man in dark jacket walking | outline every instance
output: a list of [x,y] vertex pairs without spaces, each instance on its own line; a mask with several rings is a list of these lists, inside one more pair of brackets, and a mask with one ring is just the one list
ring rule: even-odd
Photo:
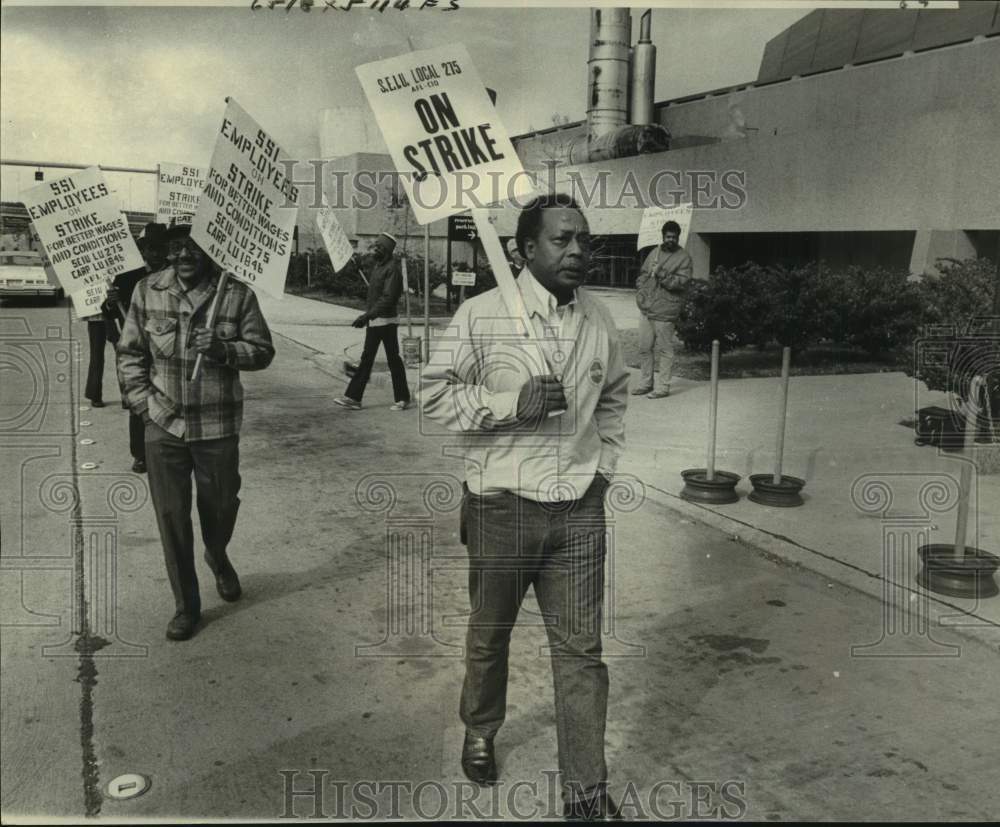
[[[137,242],[144,261],[144,267],[123,273],[115,277],[102,308],[108,324],[109,339],[117,345],[119,338],[118,331],[124,328],[125,318],[135,289],[139,282],[148,275],[162,271],[166,263],[166,225],[161,223],[147,223]],[[132,472],[146,473],[145,428],[142,416],[129,412],[129,438],[130,452],[133,458]],[[122,389],[122,407],[128,409],[124,389]]]
[[371,255],[376,266],[370,271],[366,311],[354,320],[353,327],[367,327],[361,361],[343,396],[334,399],[335,404],[357,411],[362,408],[362,399],[380,344],[384,347],[391,375],[395,402],[389,410],[400,411],[409,408],[410,398],[404,364],[399,352],[397,306],[403,288],[400,268],[393,255],[397,240],[386,232],[378,236],[373,244]]

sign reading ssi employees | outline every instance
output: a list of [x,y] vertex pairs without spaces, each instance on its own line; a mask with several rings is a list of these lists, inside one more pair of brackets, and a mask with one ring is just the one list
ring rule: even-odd
[[22,193],[22,199],[53,268],[65,292],[72,297],[76,312],[81,317],[98,313],[106,294],[107,283],[121,273],[143,267],[143,260],[133,239],[116,197],[99,168],[93,167],[34,187]]
[[159,164],[158,172],[156,202],[156,222],[169,225],[171,219],[189,217],[195,214],[206,175],[206,169],[198,167],[165,162]]
[[533,182],[524,170],[505,129],[464,46],[455,45],[401,55],[355,68],[395,166],[401,176],[418,223],[423,224],[474,208],[523,196],[533,191]]
[[191,236],[217,264],[236,278],[277,298],[282,298],[297,214],[298,190],[286,175],[283,161],[289,155],[230,97],[218,136],[205,183],[192,224]]

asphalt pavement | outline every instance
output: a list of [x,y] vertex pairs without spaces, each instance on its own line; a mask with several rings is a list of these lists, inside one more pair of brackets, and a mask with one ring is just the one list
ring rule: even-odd
[[[457,715],[467,601],[464,550],[457,537],[459,465],[448,449],[450,438],[423,421],[418,410],[392,413],[389,384],[375,380],[359,413],[336,408],[343,348],[361,339],[341,308],[291,298],[264,306],[276,336],[277,358],[267,371],[246,375],[246,417],[241,445],[242,509],[230,551],[246,593],[236,605],[220,601],[199,559],[205,621],[194,639],[179,644],[163,638],[173,604],[144,478],[128,471],[127,423],[109,363],[105,378],[107,408],[90,410],[80,397],[79,364],[86,365],[86,329],[63,308],[2,307],[2,591],[0,687],[3,813],[6,822],[33,816],[116,819],[335,817],[546,817],[558,812],[551,675],[537,605],[528,599],[512,642],[508,720],[497,739],[502,785],[491,793],[469,789],[458,765],[462,731]],[[607,749],[611,788],[632,816],[792,819],[988,819],[995,816],[997,630],[988,600],[974,610],[932,598],[899,574],[881,579],[887,538],[948,531],[948,514],[922,522],[905,508],[905,486],[880,513],[856,511],[850,493],[857,475],[830,446],[847,432],[874,458],[863,473],[932,475],[947,458],[893,465],[910,434],[896,424],[906,404],[891,400],[884,415],[860,414],[855,428],[835,407],[845,391],[796,379],[789,416],[789,470],[807,475],[807,505],[778,513],[744,502],[708,510],[676,498],[676,471],[700,463],[705,387],[687,382],[668,400],[633,400],[628,417],[630,448],[620,468],[624,488],[609,500],[610,549],[604,637],[611,678]],[[738,388],[757,388],[720,418],[720,468],[766,468],[772,435],[763,427],[739,432],[740,423],[765,414],[775,395],[767,380],[731,380],[719,393],[734,400]],[[152,781],[142,796],[116,801],[108,784],[130,772]],[[985,548],[996,523],[981,515],[977,526]],[[981,506],[993,478],[979,477]],[[324,796],[302,794],[319,782]]]

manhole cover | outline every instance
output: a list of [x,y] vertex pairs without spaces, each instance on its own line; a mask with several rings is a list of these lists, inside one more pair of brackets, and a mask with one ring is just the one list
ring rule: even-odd
[[92,462],[85,462],[80,465],[80,469],[85,471],[94,470],[97,468],[97,464]]
[[109,782],[107,790],[109,796],[114,799],[125,800],[137,797],[146,792],[151,787],[151,779],[141,774],[133,773],[127,773],[119,776]]
[[95,444],[95,440],[87,438],[85,438],[80,440],[80,444],[86,446],[87,446]]

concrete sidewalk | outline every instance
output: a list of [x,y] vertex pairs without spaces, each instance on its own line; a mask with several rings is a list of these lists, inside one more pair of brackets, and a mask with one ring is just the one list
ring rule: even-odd
[[[618,470],[641,479],[648,497],[724,531],[738,539],[884,600],[895,612],[926,611],[938,622],[1000,645],[1000,596],[980,602],[929,594],[916,584],[918,545],[954,542],[958,483],[962,459],[953,454],[914,445],[912,429],[898,424],[926,404],[948,405],[944,394],[928,392],[900,373],[797,377],[791,381],[783,472],[806,479],[804,507],[786,509],[761,506],[749,501],[749,474],[773,471],[779,379],[729,379],[720,382],[716,468],[740,474],[739,503],[711,507],[689,503],[678,497],[683,486],[681,470],[706,466],[709,383],[683,379],[673,381],[674,395],[661,401],[631,396],[626,420],[628,448]],[[273,331],[312,350],[315,365],[342,379],[344,356],[359,355],[363,335],[349,324],[358,311],[289,295],[279,302],[260,297]],[[967,544],[1000,555],[1000,474],[975,473]],[[619,326],[628,327],[632,318],[628,297],[611,290],[611,296],[601,295]],[[387,375],[374,373],[366,406],[392,402]],[[416,396],[420,371],[407,369],[411,390]],[[422,326],[414,326],[414,336],[423,336]]]

